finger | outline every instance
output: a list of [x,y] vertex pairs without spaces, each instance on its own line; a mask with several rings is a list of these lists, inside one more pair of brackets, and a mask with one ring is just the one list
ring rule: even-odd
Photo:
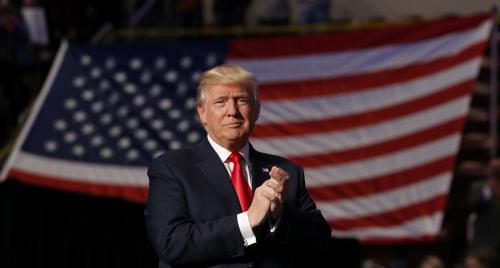
[[271,170],[270,175],[271,177],[276,179],[281,182],[288,180],[289,176],[289,174],[284,170],[276,166],[273,166]]
[[266,180],[265,184],[270,187],[275,191],[279,193],[281,193],[283,190],[283,183],[280,182],[273,178]]
[[266,185],[263,185],[262,190],[261,192],[264,197],[270,201],[273,201],[278,197],[279,193],[278,193],[272,188]]

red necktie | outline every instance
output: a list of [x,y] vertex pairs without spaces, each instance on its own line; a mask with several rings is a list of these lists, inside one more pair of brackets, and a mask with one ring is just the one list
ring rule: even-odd
[[252,199],[252,192],[249,186],[247,181],[243,175],[242,170],[240,164],[241,159],[243,158],[239,152],[232,152],[230,156],[229,155],[229,159],[233,164],[233,168],[231,174],[231,180],[234,188],[236,192],[243,212],[247,211],[250,206]]

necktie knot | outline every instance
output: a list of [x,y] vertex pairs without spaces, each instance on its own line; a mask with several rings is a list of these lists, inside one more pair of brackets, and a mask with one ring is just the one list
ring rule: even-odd
[[238,163],[240,162],[243,157],[242,156],[239,152],[232,152],[229,157],[229,159],[233,164]]

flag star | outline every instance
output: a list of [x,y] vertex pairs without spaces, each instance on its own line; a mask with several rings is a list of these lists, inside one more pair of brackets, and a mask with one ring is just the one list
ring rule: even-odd
[[194,143],[198,141],[199,141],[200,137],[200,134],[198,133],[199,132],[193,131],[188,134],[187,139],[190,143]]
[[185,94],[188,90],[188,85],[187,87],[186,83],[180,82],[177,86],[176,91],[177,95],[181,96],[185,95]]
[[153,117],[154,115],[154,110],[151,108],[147,108],[145,109],[141,112],[141,116],[145,119],[149,119]]
[[150,81],[151,83],[152,77],[152,76],[150,72],[149,71],[145,71],[141,74],[140,78],[141,82],[145,84],[149,83]]
[[147,140],[144,146],[145,146],[145,148],[152,151],[152,150],[156,150],[158,146],[156,141],[151,139],[150,139],[148,140]]
[[189,121],[187,120],[184,120],[180,121],[177,125],[177,129],[182,132],[184,132],[188,130],[189,128]]
[[77,101],[75,99],[71,98],[64,100],[64,105],[66,109],[71,110],[75,109],[77,106]]
[[160,85],[156,84],[152,86],[150,90],[150,94],[152,97],[156,97],[160,95],[162,91],[162,87]]
[[91,145],[95,147],[98,147],[103,144],[104,141],[102,136],[97,135],[97,136],[92,137],[92,139],[90,141]]
[[158,105],[160,109],[165,110],[167,110],[171,108],[173,103],[172,102],[170,99],[166,98],[165,98],[161,100]]
[[107,159],[108,159],[112,157],[114,152],[113,151],[111,148],[107,147],[103,148],[102,148],[99,153],[102,158]]
[[125,72],[121,71],[117,72],[116,72],[114,76],[115,81],[119,82],[117,83],[122,83],[126,81],[127,80],[127,76]]
[[180,149],[182,145],[179,141],[173,141],[169,143],[169,148],[173,150]]
[[73,118],[75,121],[80,123],[86,120],[87,118],[87,114],[85,112],[80,110],[80,111],[75,112],[73,116]]
[[134,129],[132,128],[136,128],[139,124],[139,123],[138,119],[134,118],[131,118],[127,120],[126,124],[128,127]]
[[135,84],[131,83],[127,83],[124,87],[124,91],[129,94],[135,94],[137,91],[137,86]]
[[109,135],[112,137],[116,137],[122,133],[122,131],[121,127],[117,126],[112,126],[109,131]]
[[79,77],[75,77],[72,81],[73,86],[77,88],[82,88],[86,83],[86,79],[83,77],[81,76],[77,76]]
[[110,104],[114,104],[120,99],[120,95],[118,93],[114,93],[109,97],[108,101]]
[[80,63],[84,66],[87,66],[91,64],[92,60],[90,56],[86,54],[82,55],[80,59]]
[[100,113],[104,108],[104,104],[100,101],[92,103],[91,108],[92,111],[96,113]]
[[181,116],[181,112],[179,110],[175,109],[171,110],[168,114],[168,116],[172,119],[179,119]]
[[169,140],[173,138],[173,133],[171,131],[167,130],[164,130],[160,132],[160,137],[165,140]]
[[185,108],[189,110],[191,110],[195,107],[196,103],[196,102],[195,98],[191,97],[190,97],[186,99],[185,104]]
[[66,130],[67,126],[67,124],[65,120],[59,119],[54,122],[54,128],[57,130],[62,131]]
[[141,59],[139,58],[133,58],[129,63],[129,67],[133,70],[137,70],[141,68],[143,64]]
[[108,69],[113,69],[115,67],[116,63],[114,58],[108,58],[105,62],[105,67]]
[[134,100],[133,101],[136,106],[141,106],[145,104],[146,100],[146,98],[142,95],[137,95],[138,96],[134,97]]
[[91,101],[94,97],[95,96],[93,91],[89,89],[88,89],[82,92],[82,98],[88,101]]
[[175,70],[172,70],[168,71],[165,75],[165,80],[169,82],[174,82],[178,79],[178,75],[176,71]]
[[201,72],[199,71],[194,71],[191,76],[192,81],[194,82],[198,82],[201,76]]
[[144,139],[148,137],[148,132],[144,129],[139,129],[135,132],[135,136],[140,139]]
[[63,138],[67,143],[71,143],[75,141],[77,138],[77,137],[76,133],[72,132],[68,132],[64,134]]
[[137,150],[133,149],[132,149],[130,150],[126,153],[126,155],[127,159],[132,160],[134,160],[138,158],[139,156],[139,152]]
[[52,140],[45,142],[44,146],[46,151],[51,152],[53,152],[57,150],[58,148],[58,143]]
[[158,130],[163,128],[164,126],[164,121],[160,119],[156,119],[154,120],[153,120],[151,124],[154,129]]
[[121,138],[118,142],[118,146],[123,149],[129,148],[131,145],[131,140],[129,138],[125,137]]
[[106,125],[110,123],[111,123],[112,119],[113,119],[111,115],[112,114],[106,113],[101,116],[100,121],[102,124]]
[[77,156],[82,156],[85,152],[85,150],[83,146],[79,145],[76,145],[72,147],[72,153]]
[[90,72],[90,76],[95,79],[99,78],[99,76],[100,78],[102,73],[100,68],[96,67],[92,68]]
[[207,67],[210,67],[216,64],[217,60],[217,58],[215,54],[211,53],[207,55],[205,62]]
[[160,57],[156,59],[155,63],[155,67],[158,69],[162,69],[166,66],[166,62],[167,63],[165,58],[164,57]]
[[107,80],[101,80],[99,83],[99,89],[104,90],[110,89],[110,82]]
[[120,117],[124,117],[128,115],[129,114],[129,110],[128,107],[124,106],[123,106],[119,108],[117,112],[117,113]]
[[84,125],[83,125],[82,129],[82,133],[86,134],[87,135],[88,135],[94,132],[95,130],[95,126],[93,124],[89,123],[88,123]]
[[180,66],[186,69],[188,69],[192,64],[192,58],[188,56],[184,56],[181,60],[180,62]]

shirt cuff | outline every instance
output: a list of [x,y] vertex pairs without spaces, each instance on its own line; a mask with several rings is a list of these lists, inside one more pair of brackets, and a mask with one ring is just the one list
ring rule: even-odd
[[241,235],[242,235],[244,242],[244,246],[249,246],[256,243],[257,241],[250,224],[250,220],[249,220],[247,212],[244,212],[237,214],[237,220]]

